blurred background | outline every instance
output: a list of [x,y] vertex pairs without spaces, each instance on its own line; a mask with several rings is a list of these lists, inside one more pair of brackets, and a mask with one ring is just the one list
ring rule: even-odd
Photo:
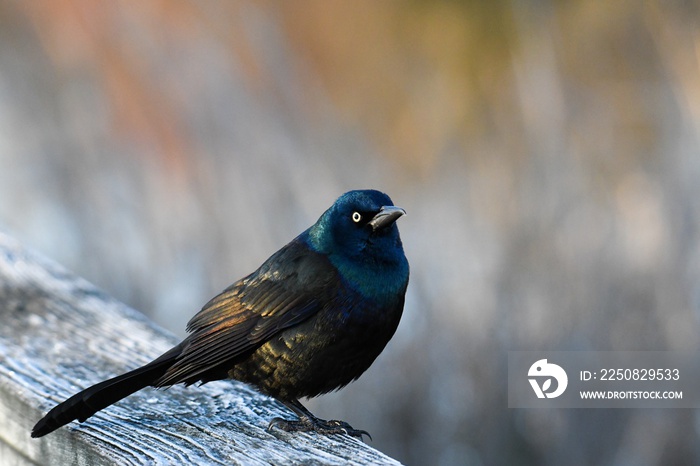
[[370,187],[385,191],[410,214],[398,222],[412,270],[404,317],[396,335],[372,368],[355,385],[308,403],[318,416],[344,419],[373,434],[372,446],[410,465],[570,464],[664,465],[700,463],[700,417],[695,410],[523,410],[506,408],[506,370],[508,350],[699,350],[700,337],[700,6],[696,2],[500,1],[285,2],[0,0],[0,229],[63,264],[182,337],[187,320],[212,296],[250,271],[309,225],[345,190]]

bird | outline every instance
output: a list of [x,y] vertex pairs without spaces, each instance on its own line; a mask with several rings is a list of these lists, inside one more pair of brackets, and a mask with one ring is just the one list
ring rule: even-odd
[[393,203],[389,196],[377,190],[368,189],[345,192],[324,212],[314,224],[272,255],[255,271],[234,283],[209,301],[187,324],[187,335],[183,341],[148,364],[87,388],[54,407],[32,428],[31,437],[42,437],[75,420],[83,422],[97,412],[146,387],[162,388],[182,383],[186,386],[218,380],[233,379],[249,384],[262,393],[279,401],[296,415],[295,419],[272,418],[267,427],[268,431],[277,428],[287,432],[315,432],[322,435],[347,434],[361,438],[369,432],[354,428],[344,421],[319,419],[301,404],[300,398],[311,398],[342,388],[362,375],[383,350],[396,331],[402,314],[409,277],[409,268],[396,222],[407,212]]

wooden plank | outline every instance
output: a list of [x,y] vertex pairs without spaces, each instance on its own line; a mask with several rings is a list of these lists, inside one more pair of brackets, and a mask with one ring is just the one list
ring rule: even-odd
[[399,464],[358,440],[345,435],[324,436],[266,430],[272,417],[294,417],[282,405],[239,382],[223,381],[190,388],[179,386],[165,390],[145,389],[100,412],[81,425],[75,422],[39,439],[30,439],[30,431],[35,422],[51,407],[83,388],[146,363],[176,344],[177,340],[143,316],[50,261],[22,247],[18,242],[0,233],[0,464],[65,464],[88,465],[113,464],[238,464],[247,465],[326,464],[330,465]]

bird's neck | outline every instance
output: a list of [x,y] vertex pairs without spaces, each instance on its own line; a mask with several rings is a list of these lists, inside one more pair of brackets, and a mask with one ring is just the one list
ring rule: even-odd
[[357,291],[366,298],[374,300],[380,305],[394,300],[405,292],[408,278],[408,264],[403,255],[400,256],[400,260],[379,263],[373,262],[360,261],[340,256],[329,255],[329,260],[338,270],[342,278],[349,284],[351,288]]
[[356,254],[349,254],[345,251],[335,251],[320,239],[325,238],[321,227],[315,226],[301,234],[299,238],[307,244],[312,250],[325,255],[338,271],[340,275],[352,288],[360,293],[365,297],[377,301],[380,305],[385,301],[390,301],[395,299],[398,294],[403,295],[408,282],[409,268],[399,239],[396,243],[377,246],[377,250],[373,254],[366,251]]

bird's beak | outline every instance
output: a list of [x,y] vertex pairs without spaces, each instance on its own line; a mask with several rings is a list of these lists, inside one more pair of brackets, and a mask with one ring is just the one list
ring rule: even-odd
[[394,223],[397,219],[406,214],[405,210],[399,207],[393,206],[383,206],[377,214],[369,221],[369,225],[372,227],[373,231],[384,228]]

